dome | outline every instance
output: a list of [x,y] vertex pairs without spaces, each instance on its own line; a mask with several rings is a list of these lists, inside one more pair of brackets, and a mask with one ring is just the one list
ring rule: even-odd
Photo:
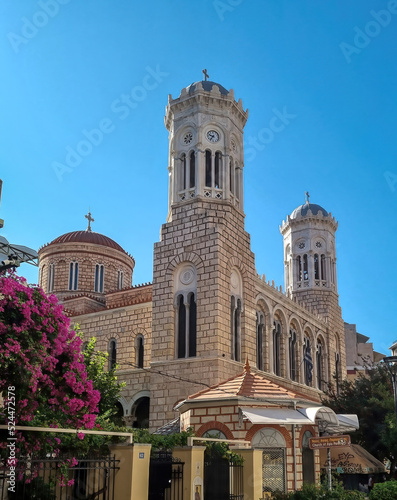
[[126,253],[120,245],[110,238],[104,235],[91,231],[86,230],[82,231],[76,231],[64,234],[58,237],[51,242],[50,242],[48,246],[55,244],[70,243],[86,243],[100,245],[112,248],[121,252]]
[[321,213],[324,217],[328,217],[328,212],[322,207],[319,205],[310,203],[306,203],[296,208],[291,214],[291,219],[296,219],[299,215],[303,217],[307,215],[309,209],[310,209],[313,215],[318,215]]
[[219,89],[221,94],[224,95],[228,95],[229,91],[224,87],[218,83],[211,81],[203,81],[199,82],[195,82],[188,86],[186,89],[189,94],[192,94],[196,89],[197,84],[200,82],[204,90],[209,92],[211,91],[213,86],[216,85]]

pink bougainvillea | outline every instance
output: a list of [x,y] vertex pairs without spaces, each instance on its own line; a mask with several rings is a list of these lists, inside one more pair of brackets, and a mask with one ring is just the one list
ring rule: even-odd
[[[63,314],[62,307],[55,296],[48,296],[38,287],[27,285],[24,279],[12,275],[0,276],[0,392],[6,401],[0,416],[3,422],[7,420],[7,397],[10,387],[15,388],[15,424],[90,429],[94,427],[100,398],[99,392],[93,389],[93,382],[88,380],[81,347],[81,340],[70,327],[70,320]],[[25,438],[22,434],[18,441],[21,451],[29,452],[40,447],[39,439],[33,437]],[[52,438],[52,444],[58,446],[60,440]]]

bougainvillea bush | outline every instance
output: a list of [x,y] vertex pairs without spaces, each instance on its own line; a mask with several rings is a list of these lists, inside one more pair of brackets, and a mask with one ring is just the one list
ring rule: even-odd
[[[50,427],[84,429],[92,429],[95,425],[100,394],[93,386],[93,382],[88,378],[81,346],[82,340],[70,327],[70,320],[62,313],[62,307],[54,296],[47,296],[39,287],[27,285],[25,280],[12,274],[0,276],[0,392],[4,399],[4,405],[0,410],[0,423],[7,423],[8,413],[11,407],[6,400],[11,386],[15,395],[15,425],[24,425]],[[25,455],[37,451],[56,453],[61,440],[47,433],[44,440],[40,433],[28,433],[18,434],[17,449],[19,454]],[[0,447],[5,447],[4,439],[0,441]]]

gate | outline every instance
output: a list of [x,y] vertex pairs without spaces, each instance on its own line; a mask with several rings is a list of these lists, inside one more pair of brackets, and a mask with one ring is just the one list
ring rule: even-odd
[[119,469],[118,465],[119,461],[110,456],[102,457],[76,459],[78,463],[69,469],[63,481],[65,486],[61,486],[60,467],[66,462],[67,458],[40,458],[36,457],[19,459],[15,470],[11,470],[4,461],[0,463],[0,500],[29,500],[33,499],[48,500],[114,500],[114,482],[115,472]]
[[206,451],[204,465],[204,496],[205,500],[243,500],[244,496],[243,491],[243,466],[231,463],[226,459],[217,454]]
[[172,453],[165,451],[156,451],[152,453],[150,460],[149,475],[149,500],[183,500],[183,469],[184,463],[177,459],[172,457]]

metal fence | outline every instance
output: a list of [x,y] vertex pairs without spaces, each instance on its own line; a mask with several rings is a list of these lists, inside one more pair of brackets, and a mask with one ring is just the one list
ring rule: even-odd
[[173,457],[171,452],[163,451],[157,451],[152,453],[150,461],[149,476],[149,500],[183,500],[183,469],[184,463]]
[[0,462],[0,500],[114,500],[114,490],[115,472],[119,469],[118,462],[113,455],[103,457],[97,457],[76,459],[78,463],[67,470],[64,466],[68,458],[71,462],[71,457],[43,458],[34,457],[26,459],[19,459],[15,469],[10,468],[5,462]]

